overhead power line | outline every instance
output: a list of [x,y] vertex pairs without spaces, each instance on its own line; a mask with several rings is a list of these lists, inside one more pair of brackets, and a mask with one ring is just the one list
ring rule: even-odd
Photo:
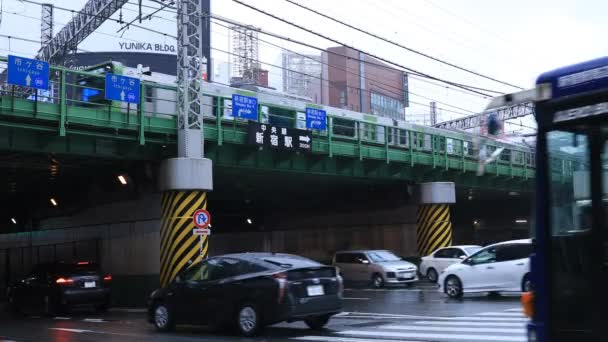
[[[329,51],[314,45],[284,36],[259,28],[243,24],[233,20],[212,14],[203,14],[200,16],[208,16],[214,19],[233,25],[242,27],[272,37],[292,43],[307,47],[316,50],[326,52],[330,54],[346,58],[346,59],[356,61],[381,68],[394,71],[403,72],[404,70],[385,64],[376,63],[368,60],[363,60],[333,51]],[[493,95],[481,94],[478,92],[472,92],[471,89],[498,94],[504,94],[504,92],[473,86],[456,82],[444,80],[436,77],[431,77],[433,80],[454,86],[454,88],[447,86],[442,86],[441,87],[460,92],[469,91],[466,94],[478,96],[485,99],[493,97]],[[426,79],[428,77],[423,74],[414,71],[410,71],[410,76],[415,79],[437,86],[441,86]],[[171,6],[167,6],[175,11],[166,11],[173,14],[177,14],[176,8]],[[146,5],[141,6],[151,9],[159,9],[157,7]],[[161,1],[149,0],[162,5],[165,5]],[[128,4],[136,6],[138,3],[126,2]],[[124,8],[129,11],[138,12],[136,10]],[[169,19],[156,16],[158,18],[169,20]]]
[[[232,0],[232,1],[255,11],[304,31],[322,38],[335,43],[363,53],[379,60],[425,77],[443,82],[466,89],[469,91],[477,93],[484,96],[492,97],[491,95],[466,87],[464,87],[453,82],[444,80],[440,78],[421,72],[398,63],[354,47],[343,42],[312,30],[283,18],[238,0]],[[503,93],[497,91],[495,93]]]
[[[263,39],[258,38],[257,40],[271,46],[275,47],[306,59],[312,60],[333,69],[343,71],[350,74],[364,79],[373,80],[376,85],[383,85],[391,88],[396,90],[400,94],[399,97],[402,97],[402,93],[403,89],[387,83],[377,79],[371,79],[367,76],[362,76],[358,73],[348,70],[348,68],[342,68],[338,66],[327,63],[320,59],[318,60],[308,55],[303,54],[290,49],[288,49]],[[415,93],[408,90],[409,94],[423,98],[457,109],[461,110],[468,113],[462,113],[466,115],[473,114],[476,112],[456,106]],[[229,26],[213,21],[213,23],[219,26],[226,28],[230,30],[237,30]],[[378,87],[385,90],[391,91],[379,86]]]
[[463,67],[457,65],[438,58],[412,48],[408,47],[396,42],[355,26],[311,8],[298,3],[292,0],[283,0],[289,3],[325,18],[357,31],[390,44],[432,60],[468,73],[502,84],[508,86],[523,90],[523,88],[501,80],[488,76],[467,68]]

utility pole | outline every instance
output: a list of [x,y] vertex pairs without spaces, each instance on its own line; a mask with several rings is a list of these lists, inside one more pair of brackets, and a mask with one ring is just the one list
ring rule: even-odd
[[432,101],[431,103],[430,101],[430,122],[431,126],[434,126],[436,124],[437,120],[436,102]]
[[203,89],[206,83],[207,73],[207,64],[210,59],[203,51],[209,51],[210,33],[204,24],[209,19],[210,0],[177,0],[177,99],[178,135],[177,158],[167,159],[161,164],[161,190],[163,191],[161,203],[161,237],[160,281],[163,286],[169,284],[176,275],[192,263],[206,258],[208,249],[208,235],[200,239],[192,233],[195,227],[193,218],[196,211],[207,207],[207,191],[213,190],[212,167],[212,160],[204,158],[203,104]]

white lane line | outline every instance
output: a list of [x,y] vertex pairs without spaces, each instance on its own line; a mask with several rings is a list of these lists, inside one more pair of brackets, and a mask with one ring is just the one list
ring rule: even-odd
[[67,331],[65,332],[83,333],[88,332],[92,333],[94,331],[88,330],[77,329],[59,328],[49,328],[50,330]]
[[516,323],[494,322],[456,322],[434,321],[415,321],[414,324],[423,325],[449,326],[477,326],[484,327],[482,326],[503,327],[525,327],[525,324],[521,323]]
[[[388,340],[386,339],[376,339],[354,338],[343,337],[321,336],[303,336],[299,337],[289,338],[292,340],[310,341],[331,342],[397,342],[393,339]],[[399,340],[399,342],[425,342],[423,341],[411,341]]]
[[55,320],[71,320],[71,317],[54,317]]
[[384,325],[377,328],[384,329],[395,330],[418,331],[427,331],[450,332],[456,332],[479,333],[485,333],[526,334],[526,330],[525,327],[515,328],[489,328],[467,327],[457,327],[449,326],[451,327],[428,326],[406,325]]
[[519,312],[523,313],[525,311],[521,308],[515,308],[506,310],[504,311],[508,312]]
[[92,318],[86,318],[81,321],[92,323],[103,323],[108,322],[103,319],[96,318],[90,319]]
[[147,311],[147,309],[141,308],[110,308],[109,311],[112,312],[118,312],[137,313],[146,313]]
[[416,333],[398,332],[370,331],[352,330],[347,331],[340,331],[336,333],[340,334],[354,336],[397,338],[414,338],[431,339],[429,340],[438,339],[457,340],[474,341],[472,340],[481,341],[487,341],[516,342],[526,342],[527,338],[526,334],[522,334],[522,336],[491,336],[491,337],[479,335],[467,334],[437,333]]
[[480,313],[475,315],[486,316],[501,316],[508,317],[506,316],[513,317],[524,317],[526,316],[521,313],[511,312],[483,312],[485,313]]
[[343,300],[370,300],[370,298],[365,298],[349,297],[344,297]]

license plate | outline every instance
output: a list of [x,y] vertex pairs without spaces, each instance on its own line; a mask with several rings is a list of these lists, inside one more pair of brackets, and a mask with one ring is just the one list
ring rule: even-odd
[[324,295],[324,289],[322,285],[311,285],[313,286],[308,286],[307,289],[308,296],[319,296]]
[[93,282],[84,282],[84,287],[87,288],[92,288],[96,287],[96,282],[92,281]]
[[403,272],[399,274],[399,277],[402,278],[411,278],[413,277],[413,273],[411,272]]

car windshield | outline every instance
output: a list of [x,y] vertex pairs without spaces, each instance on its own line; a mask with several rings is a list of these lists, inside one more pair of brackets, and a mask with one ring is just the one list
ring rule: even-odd
[[477,246],[475,247],[468,247],[464,248],[467,254],[467,255],[471,255],[477,252],[483,248],[478,246]]
[[398,261],[402,259],[388,251],[372,251],[374,252],[369,252],[367,253],[369,258],[374,262],[379,262]]

